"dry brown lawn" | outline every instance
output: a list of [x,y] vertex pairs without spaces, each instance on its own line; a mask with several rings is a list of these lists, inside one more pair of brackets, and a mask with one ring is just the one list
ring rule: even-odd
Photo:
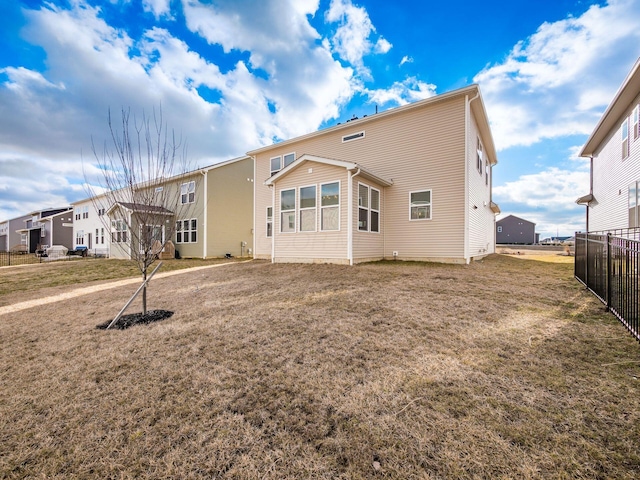
[[[393,262],[372,263],[350,267],[330,265],[291,265],[251,262],[189,272],[151,281],[149,307],[175,311],[170,319],[125,330],[98,330],[95,326],[113,317],[135,288],[133,284],[0,316],[0,478],[158,478],[273,479],[640,478],[640,345],[573,277],[572,259],[557,261],[496,255],[467,266]],[[0,272],[0,305],[56,292],[71,285],[13,290],[11,277],[26,285],[42,275],[37,266]]]

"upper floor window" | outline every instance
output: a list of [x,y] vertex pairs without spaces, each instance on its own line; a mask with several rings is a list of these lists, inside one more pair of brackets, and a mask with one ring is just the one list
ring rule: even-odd
[[295,153],[290,153],[283,156],[278,156],[270,159],[270,174],[272,175],[276,173],[282,169],[286,167],[295,161]]
[[181,185],[181,203],[183,204],[194,203],[195,199],[195,181],[190,181]]
[[628,157],[629,153],[629,123],[628,118],[623,121],[621,129],[622,133],[622,158],[624,159]]
[[633,111],[632,118],[632,126],[633,136],[634,140],[638,138],[639,134],[639,108],[640,108],[637,104]]
[[501,226],[497,226],[497,231],[498,233],[502,233],[503,229],[503,227]]
[[426,190],[422,191],[410,192],[410,220],[430,220],[432,215],[431,208],[432,203],[431,190]]
[[477,138],[477,169],[481,176],[483,173],[483,148],[481,142],[479,138]]

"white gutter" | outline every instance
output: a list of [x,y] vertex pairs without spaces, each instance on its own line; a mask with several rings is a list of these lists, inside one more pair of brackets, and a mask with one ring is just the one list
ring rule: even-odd
[[208,176],[208,170],[202,171],[201,172],[204,178],[204,199],[203,232],[203,259],[207,259],[207,252],[208,244],[207,246],[208,230]]
[[348,250],[347,254],[348,254],[349,265],[353,265],[353,201],[353,179],[361,173],[361,169],[359,167],[357,171],[353,174],[349,173],[348,192]]
[[469,145],[470,103],[480,96],[479,89],[474,97],[470,99],[468,95],[465,95],[465,143],[464,161],[465,181],[465,197],[464,220],[464,251],[463,255],[464,259],[467,264],[470,262],[469,245],[469,231],[470,217],[469,213],[470,205],[469,198],[470,194],[469,189]]

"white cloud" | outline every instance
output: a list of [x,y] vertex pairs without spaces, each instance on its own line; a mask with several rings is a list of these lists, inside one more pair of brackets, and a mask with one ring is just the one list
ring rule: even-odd
[[338,23],[338,27],[330,40],[334,51],[344,60],[350,63],[365,78],[370,78],[370,72],[364,65],[363,57],[373,52],[380,54],[386,53],[392,48],[392,44],[382,37],[377,38],[375,45],[371,43],[370,36],[376,31],[365,8],[356,6],[349,0],[332,0],[329,9],[324,16],[328,23]]
[[401,61],[399,65],[400,66],[404,65],[406,63],[413,63],[413,58],[406,55],[401,59]]
[[363,91],[369,98],[369,103],[375,103],[382,106],[388,104],[392,104],[403,105],[434,96],[436,93],[436,86],[418,80],[414,77],[410,77],[401,82],[395,82],[389,89],[382,89],[370,90],[364,89]]
[[[137,115],[162,105],[165,121],[187,139],[189,159],[193,165],[204,165],[231,158],[259,146],[313,131],[326,121],[339,116],[340,110],[362,86],[352,67],[343,65],[333,57],[329,45],[309,23],[309,18],[317,12],[318,0],[258,2],[248,0],[210,4],[192,0],[183,0],[187,27],[213,44],[219,44],[237,60],[224,70],[166,30],[158,27],[144,31],[139,38],[132,38],[124,31],[107,24],[99,8],[77,0],[67,8],[47,4],[36,10],[24,10],[27,24],[23,31],[28,41],[43,48],[46,53],[47,70],[41,72],[18,66],[5,67],[0,72],[5,81],[0,86],[0,178],[3,185],[15,185],[15,162],[34,165],[39,181],[23,182],[24,195],[14,189],[0,189],[0,218],[16,217],[25,210],[53,206],[86,197],[80,186],[84,181],[80,158],[92,162],[91,137],[100,146],[108,136],[107,114],[109,107],[116,117],[122,107],[129,107]],[[155,16],[167,15],[169,3],[146,3]],[[201,94],[204,88],[213,96]],[[237,52],[248,52],[248,57]]]
[[144,11],[153,13],[156,19],[158,19],[163,16],[172,19],[170,3],[171,3],[171,0],[142,0],[142,3]]
[[576,134],[589,134],[637,57],[640,38],[640,0],[610,0],[606,6],[593,5],[580,17],[570,17],[561,21],[542,24],[534,34],[514,47],[503,63],[486,67],[473,79],[481,85],[498,150],[517,145],[530,145],[543,139]]

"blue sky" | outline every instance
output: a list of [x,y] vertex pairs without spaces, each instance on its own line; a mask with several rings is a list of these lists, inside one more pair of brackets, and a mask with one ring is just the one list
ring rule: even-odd
[[584,228],[584,209],[573,202],[588,191],[588,162],[575,157],[640,53],[640,0],[581,1],[575,0],[425,2],[365,0],[64,0],[0,0],[0,221],[45,207],[62,205],[87,197],[84,183],[97,173],[91,147],[92,136],[99,145],[108,138],[107,111],[126,107],[139,114],[161,104],[166,122],[187,139],[189,162],[198,167],[233,158],[258,147],[330,126],[352,117],[394,107],[474,83],[480,84],[498,153],[498,164],[494,169],[494,196],[504,215],[513,214],[535,222],[540,236],[567,235]]

